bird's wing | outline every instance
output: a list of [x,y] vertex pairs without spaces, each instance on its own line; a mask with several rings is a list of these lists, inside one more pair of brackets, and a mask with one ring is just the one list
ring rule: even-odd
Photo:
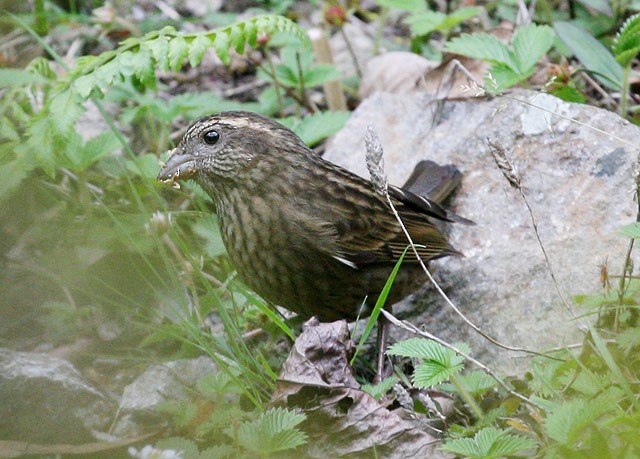
[[[298,239],[343,263],[354,268],[359,268],[374,264],[395,264],[409,243],[403,230],[383,198],[367,193],[372,199],[358,200],[358,205],[347,199],[310,199],[297,204],[293,203],[287,213],[296,222],[294,232]],[[415,211],[416,204],[406,203],[402,199],[392,198],[393,203],[413,241],[417,246],[422,259],[426,260],[459,253],[449,245],[446,238],[433,224],[424,212]],[[410,251],[404,260],[415,263],[416,259]],[[432,214],[440,218],[444,218],[438,213],[439,206]]]

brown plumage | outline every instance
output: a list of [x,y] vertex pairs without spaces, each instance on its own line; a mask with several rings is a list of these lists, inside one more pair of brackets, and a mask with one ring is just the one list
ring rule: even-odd
[[[248,286],[270,302],[308,316],[317,315],[321,320],[354,319],[366,297],[367,308],[373,305],[398,258],[407,245],[407,241],[384,198],[376,192],[370,182],[323,159],[311,150],[290,130],[278,123],[259,115],[245,112],[226,112],[196,120],[187,130],[182,140],[158,175],[160,181],[193,179],[209,194],[215,204],[223,239],[231,261]],[[462,220],[448,213],[436,203],[404,189],[390,187],[389,191],[395,206],[415,243],[425,246],[418,251],[427,260],[458,253],[434,224],[432,220]],[[390,301],[394,302],[407,295],[424,279],[413,256],[408,255],[393,286]],[[420,174],[409,181],[415,186]]]

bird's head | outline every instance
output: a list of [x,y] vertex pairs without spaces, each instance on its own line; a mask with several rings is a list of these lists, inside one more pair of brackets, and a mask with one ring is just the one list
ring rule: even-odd
[[158,180],[165,182],[174,182],[187,179],[192,179],[201,184],[206,181],[228,181],[243,180],[245,172],[258,165],[277,163],[279,159],[289,155],[281,155],[281,151],[301,151],[300,146],[307,152],[307,147],[294,133],[282,125],[263,116],[254,113],[237,111],[225,112],[201,118],[190,125],[179,144],[172,152],[170,158],[158,174]]

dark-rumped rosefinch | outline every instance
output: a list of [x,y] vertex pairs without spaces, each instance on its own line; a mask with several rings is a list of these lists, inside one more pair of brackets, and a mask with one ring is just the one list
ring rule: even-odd
[[[375,302],[397,260],[408,245],[408,241],[384,197],[375,190],[371,182],[325,160],[309,148],[288,128],[263,116],[246,112],[226,112],[199,119],[190,125],[182,140],[158,175],[160,181],[192,179],[204,189],[214,202],[220,224],[222,237],[231,261],[246,284],[270,303],[283,306],[304,316],[318,316],[321,320],[354,319],[366,298],[363,316]],[[436,202],[405,189],[389,187],[391,199],[414,243],[421,246],[418,250],[424,261],[458,253],[433,221],[459,220]],[[448,195],[459,181],[459,173],[452,167],[445,168],[424,161],[407,183],[409,188]],[[414,290],[425,279],[416,259],[409,251],[390,292],[387,304],[392,304]]]

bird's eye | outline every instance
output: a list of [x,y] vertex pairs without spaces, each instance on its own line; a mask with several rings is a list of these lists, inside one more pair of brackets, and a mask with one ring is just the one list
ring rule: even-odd
[[214,145],[219,140],[220,136],[219,132],[215,130],[211,130],[206,132],[205,132],[203,136],[203,140],[208,144],[210,145]]

